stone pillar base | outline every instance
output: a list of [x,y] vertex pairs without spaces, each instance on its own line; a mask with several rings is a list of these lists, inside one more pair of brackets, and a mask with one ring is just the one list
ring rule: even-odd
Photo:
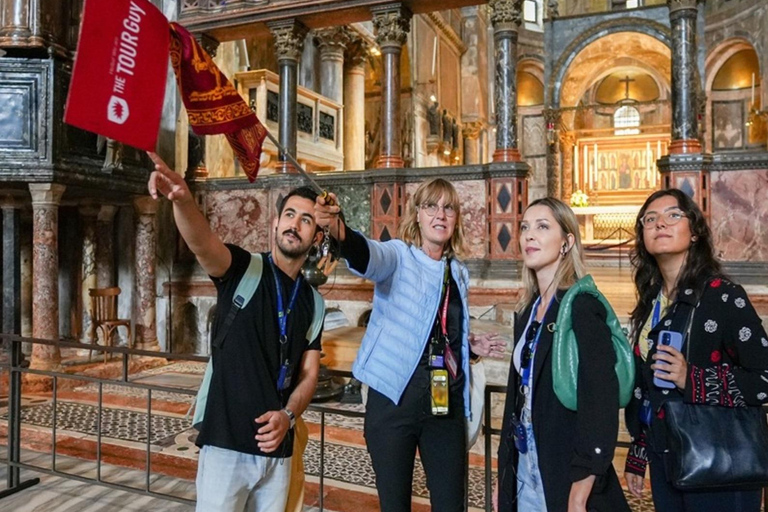
[[669,148],[669,154],[681,154],[702,153],[702,147],[698,139],[685,139],[683,140],[675,140],[670,143]]
[[404,160],[400,156],[392,155],[380,155],[375,164],[375,168],[404,168]]
[[298,173],[294,166],[291,162],[287,161],[278,161],[275,167],[275,172],[281,174],[294,174]]
[[505,149],[496,149],[493,155],[493,162],[518,162],[522,161],[521,154],[517,148],[509,148]]
[[140,342],[136,342],[134,348],[138,350],[151,351],[159,352],[161,349],[158,340],[154,340],[152,341]]

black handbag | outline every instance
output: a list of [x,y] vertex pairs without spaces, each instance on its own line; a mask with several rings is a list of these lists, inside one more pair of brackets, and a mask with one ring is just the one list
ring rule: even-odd
[[[760,407],[744,407],[732,408],[709,405],[685,403],[681,401],[668,401],[663,404],[667,429],[667,441],[669,452],[666,457],[667,475],[673,486],[679,490],[752,489],[768,486],[768,426],[765,415]],[[689,361],[690,332],[693,314],[696,308],[692,308],[686,330],[686,361]]]

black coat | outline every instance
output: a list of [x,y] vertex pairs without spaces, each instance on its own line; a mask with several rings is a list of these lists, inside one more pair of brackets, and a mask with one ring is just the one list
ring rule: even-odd
[[[707,280],[698,290],[681,290],[677,298],[649,335],[650,349],[646,361],[641,360],[639,349],[634,348],[637,372],[634,397],[626,409],[626,422],[633,441],[627,461],[626,471],[643,475],[647,461],[646,448],[661,454],[667,447],[662,405],[664,401],[671,400],[730,407],[759,406],[768,402],[768,336],[744,289],[740,286],[721,278]],[[656,352],[655,342],[661,329],[685,333],[689,314],[696,307],[692,321],[686,387],[682,393],[677,389],[666,391],[653,385],[652,357]],[[654,414],[650,428],[641,426],[638,415],[643,392],[648,393]],[[682,351],[686,353],[685,344]]]
[[[568,410],[558,401],[553,388],[551,354],[554,324],[559,310],[559,302],[566,291],[558,291],[557,298],[545,315],[534,361],[532,422],[537,446],[537,452],[548,512],[566,512],[572,482],[582,480],[593,473],[597,478],[588,502],[588,510],[604,512],[630,512],[612,463],[618,434],[618,380],[614,370],[615,358],[610,331],[606,324],[606,311],[597,299],[585,294],[579,295],[572,304],[573,328],[579,345],[578,412]],[[518,456],[512,436],[511,421],[514,413],[519,417],[524,398],[520,390],[520,377],[512,363],[510,368],[498,461],[499,473],[499,512],[517,512],[516,498],[517,490],[516,475]],[[530,306],[515,318],[515,341],[520,340],[532,310]]]

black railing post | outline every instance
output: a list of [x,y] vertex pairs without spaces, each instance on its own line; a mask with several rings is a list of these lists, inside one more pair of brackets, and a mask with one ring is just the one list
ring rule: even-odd
[[485,489],[485,510],[489,512],[492,510],[491,502],[492,502],[492,424],[491,407],[491,389],[487,385],[484,390],[484,416],[482,429],[484,437]]
[[[12,201],[4,201],[2,207],[2,334],[21,334],[21,278],[20,255],[20,213]],[[20,482],[20,469],[17,465],[20,461],[21,365],[23,356],[20,342],[15,340],[9,341],[6,337],[0,345],[11,353],[8,361],[9,379],[8,453],[8,488],[0,493],[0,499],[39,483],[39,477],[24,482]]]

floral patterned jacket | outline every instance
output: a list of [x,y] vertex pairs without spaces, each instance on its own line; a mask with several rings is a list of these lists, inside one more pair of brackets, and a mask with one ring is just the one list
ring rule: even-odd
[[[660,453],[666,450],[666,431],[662,406],[666,400],[680,400],[691,403],[731,407],[760,406],[768,402],[768,336],[743,287],[721,278],[713,278],[707,282],[698,301],[696,290],[687,289],[680,292],[678,297],[650,333],[648,339],[650,350],[645,361],[641,360],[639,348],[635,346],[635,355],[637,372],[635,394],[625,410],[627,427],[633,439],[626,462],[625,471],[643,476],[647,465],[647,449]],[[664,390],[653,385],[652,357],[656,350],[655,344],[660,330],[670,330],[685,333],[691,308],[695,308],[692,323],[685,390]],[[648,395],[653,413],[650,427],[640,423],[640,409],[644,392]],[[685,344],[681,352],[686,353]]]

